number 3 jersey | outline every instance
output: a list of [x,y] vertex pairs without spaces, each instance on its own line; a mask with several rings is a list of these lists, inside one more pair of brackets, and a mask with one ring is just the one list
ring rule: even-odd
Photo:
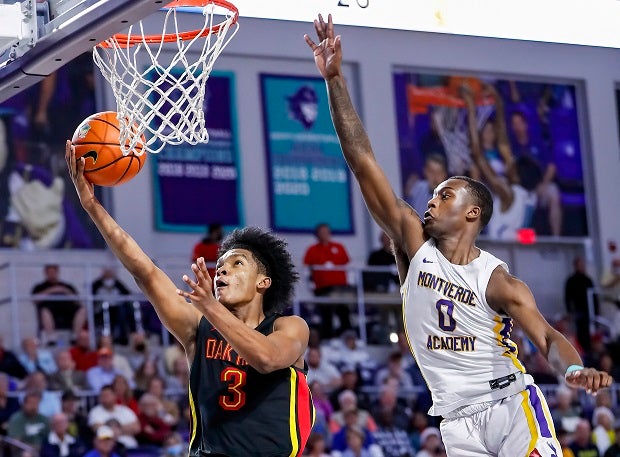
[[448,261],[436,247],[435,240],[431,238],[423,244],[411,261],[405,282],[401,288],[405,329],[409,343],[422,373],[432,394],[433,405],[428,414],[435,415],[444,415],[462,406],[504,398],[519,392],[525,388],[526,380],[531,384],[531,377],[524,376],[525,370],[517,358],[517,346],[509,339],[513,321],[509,316],[495,312],[486,302],[486,289],[492,273],[498,265],[508,270],[506,264],[482,249],[479,256],[467,265],[456,265]]
[[[262,374],[247,364],[209,322],[203,316],[198,327],[195,356],[190,370],[190,405],[192,420],[190,443],[190,457],[213,454],[235,457],[240,456],[262,456],[276,457],[301,455],[313,424],[314,410],[310,393],[306,380],[306,370],[290,367]],[[280,315],[272,315],[264,319],[255,330],[265,335],[272,333],[275,321]]]

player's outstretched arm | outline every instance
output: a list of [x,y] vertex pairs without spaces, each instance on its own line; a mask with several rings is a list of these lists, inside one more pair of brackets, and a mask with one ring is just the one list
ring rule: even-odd
[[190,357],[193,346],[193,340],[201,315],[176,294],[177,288],[166,274],[162,272],[144,252],[130,235],[122,229],[95,197],[93,185],[84,178],[84,159],[76,159],[74,149],[70,141],[67,141],[65,155],[70,176],[77,192],[82,206],[96,225],[109,247],[127,270],[131,273],[137,284],[152,304],[163,323],[184,346]]
[[368,208],[373,217],[386,233],[400,246],[405,246],[410,257],[424,241],[421,221],[414,210],[401,199],[397,197],[383,171],[376,160],[367,134],[361,121],[352,104],[341,67],[342,59],[341,37],[335,36],[331,14],[326,23],[320,14],[314,23],[319,43],[315,43],[307,34],[303,37],[312,50],[317,68],[326,82],[332,119],[346,160],[357,180]]
[[595,393],[599,390],[610,386],[613,380],[608,373],[591,368],[583,367],[583,363],[577,351],[566,338],[549,324],[539,311],[532,294],[526,284],[509,274],[501,267],[497,267],[492,276],[487,289],[487,300],[492,307],[497,310],[502,310],[512,317],[517,324],[522,328],[528,337],[546,358],[551,366],[557,374],[564,375],[567,382],[570,386],[583,388],[589,393]]
[[[249,365],[261,373],[267,373],[294,365],[303,368],[303,357],[307,347],[309,335],[308,325],[303,319],[297,316],[289,316],[278,318],[275,323],[273,332],[266,336],[247,325],[238,318],[215,298],[213,292],[213,282],[210,277],[204,258],[200,257],[191,267],[195,278],[184,275],[183,279],[192,291],[187,292],[177,289],[177,294],[191,301],[194,306],[220,333],[239,355],[245,359]],[[260,282],[258,287],[266,289],[271,285],[271,278],[265,278]]]

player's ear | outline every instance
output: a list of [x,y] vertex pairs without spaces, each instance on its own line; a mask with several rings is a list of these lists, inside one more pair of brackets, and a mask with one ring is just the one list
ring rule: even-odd
[[272,281],[270,277],[266,276],[262,276],[258,282],[257,286],[259,290],[263,291],[263,292],[268,289],[271,285]]
[[473,221],[478,220],[481,216],[481,210],[480,206],[473,205],[471,206],[470,206],[467,212],[467,216],[466,216],[469,221]]

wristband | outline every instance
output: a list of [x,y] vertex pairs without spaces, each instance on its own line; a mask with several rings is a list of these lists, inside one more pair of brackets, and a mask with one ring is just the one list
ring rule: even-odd
[[565,374],[565,377],[570,375],[571,374],[576,371],[583,370],[584,368],[583,366],[574,364],[568,367]]

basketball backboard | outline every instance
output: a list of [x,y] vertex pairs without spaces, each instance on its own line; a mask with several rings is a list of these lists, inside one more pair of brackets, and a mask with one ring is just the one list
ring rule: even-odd
[[132,24],[158,10],[168,2],[164,0],[28,0],[20,1],[0,0],[0,103],[41,80],[77,56],[91,49],[95,45]]

